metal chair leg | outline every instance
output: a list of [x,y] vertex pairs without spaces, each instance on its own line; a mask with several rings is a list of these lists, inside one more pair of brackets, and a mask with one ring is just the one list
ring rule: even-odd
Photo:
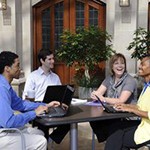
[[20,134],[21,140],[22,150],[26,150],[25,145],[25,141],[24,137],[22,133],[19,129],[15,128],[2,128],[3,131],[10,132],[14,131],[19,133]]
[[95,134],[92,129],[92,150],[95,150]]

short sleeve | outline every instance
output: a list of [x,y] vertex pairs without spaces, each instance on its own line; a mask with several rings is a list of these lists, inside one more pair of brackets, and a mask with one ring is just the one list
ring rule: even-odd
[[108,87],[110,84],[111,76],[107,76],[109,77],[106,77],[102,83],[102,85],[103,85],[108,88]]
[[137,87],[137,85],[135,79],[131,76],[129,75],[124,82],[125,82],[123,87],[122,91],[129,91],[133,93]]

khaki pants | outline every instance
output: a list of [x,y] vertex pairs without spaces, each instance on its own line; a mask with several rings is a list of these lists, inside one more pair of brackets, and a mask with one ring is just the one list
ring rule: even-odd
[[[23,134],[24,141],[26,149],[27,150],[46,150],[47,148],[47,140],[46,140],[42,131],[35,128],[29,127],[22,127],[24,128],[20,128],[20,130]],[[0,150],[11,150],[9,149],[16,150],[21,150],[22,148],[21,142],[21,138],[20,134],[16,132],[12,132],[10,133],[6,131],[7,132],[0,132]]]

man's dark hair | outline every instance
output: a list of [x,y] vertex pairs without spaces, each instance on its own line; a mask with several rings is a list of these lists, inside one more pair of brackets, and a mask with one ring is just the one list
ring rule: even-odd
[[14,62],[15,59],[18,58],[18,55],[12,52],[8,51],[4,51],[0,53],[0,73],[1,75],[4,71],[5,66],[10,66],[11,67]]
[[41,67],[41,65],[42,65],[40,60],[41,58],[44,62],[46,58],[46,57],[54,53],[49,49],[41,49],[38,54],[38,59]]

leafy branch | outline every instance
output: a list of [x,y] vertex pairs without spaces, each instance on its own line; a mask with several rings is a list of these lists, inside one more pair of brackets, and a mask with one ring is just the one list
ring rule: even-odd
[[133,50],[133,53],[131,54],[131,58],[135,58],[140,59],[146,55],[149,55],[150,51],[149,53],[150,47],[150,32],[145,30],[146,29],[139,27],[141,28],[139,28],[134,32],[133,37],[134,35],[133,40],[129,45],[127,49],[128,50]]

